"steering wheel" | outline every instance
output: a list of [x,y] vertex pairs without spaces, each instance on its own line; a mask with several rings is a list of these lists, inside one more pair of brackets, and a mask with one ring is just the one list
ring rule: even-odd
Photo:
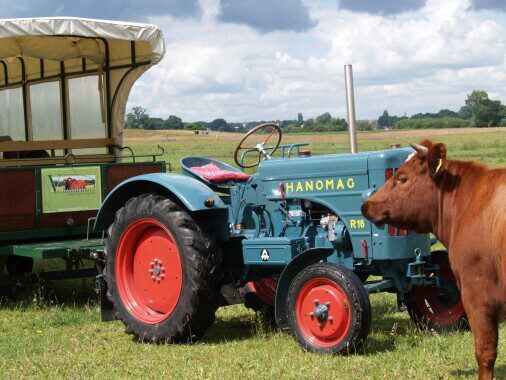
[[[276,151],[280,144],[282,136],[282,130],[277,124],[273,123],[265,123],[255,127],[246,133],[235,149],[234,158],[235,163],[239,166],[243,168],[251,168],[259,165],[261,161],[266,159],[270,159],[272,154]],[[258,157],[258,161],[250,165],[247,165],[241,162],[239,155],[239,150],[246,150],[249,149],[256,149],[259,153]],[[247,139],[258,131],[263,131],[264,133],[268,133],[267,137],[262,141],[253,146],[254,145],[243,146],[243,145]],[[277,134],[277,141],[273,149],[269,153],[264,149],[267,143],[271,138],[275,134]]]

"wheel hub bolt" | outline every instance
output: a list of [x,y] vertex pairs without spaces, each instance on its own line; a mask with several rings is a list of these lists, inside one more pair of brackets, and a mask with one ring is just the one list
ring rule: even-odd
[[330,322],[333,322],[333,318],[334,317],[330,316],[326,319]]
[[156,281],[158,283],[160,283],[160,278],[157,278]]
[[154,267],[155,263],[154,265],[154,262],[150,262],[149,266],[152,267]]
[[313,313],[319,323],[322,323],[326,321],[328,317],[328,308],[327,306],[322,304],[323,305],[318,305],[313,309]]
[[151,276],[151,279],[154,280],[157,278],[155,276]]
[[321,328],[322,328],[322,323],[318,323],[318,327]]
[[158,265],[162,266],[162,262],[160,259],[158,262]]
[[327,308],[330,306],[330,302],[326,302],[325,305]]
[[156,264],[158,263],[158,259],[155,258],[154,261],[155,265]]
[[165,277],[164,273],[163,275],[162,273],[160,276],[161,279],[164,279]]
[[163,267],[161,267],[161,271],[164,272],[165,272],[165,268]]
[[150,269],[148,272],[149,274],[153,274],[153,270]]
[[316,305],[320,304],[319,303],[318,299],[316,299],[312,302]]

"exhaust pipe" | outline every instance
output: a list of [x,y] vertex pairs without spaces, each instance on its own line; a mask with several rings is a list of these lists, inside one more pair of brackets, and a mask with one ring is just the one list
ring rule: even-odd
[[357,143],[356,126],[355,106],[354,95],[354,89],[353,78],[352,65],[346,64],[345,66],[344,64],[346,94],[347,112],[348,131],[349,137],[350,153],[354,154],[358,153]]

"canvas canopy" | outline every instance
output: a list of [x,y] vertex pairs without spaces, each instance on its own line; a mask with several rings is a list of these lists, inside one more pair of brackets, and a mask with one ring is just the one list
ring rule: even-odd
[[[72,18],[37,18],[35,19],[22,19],[0,20],[0,91],[19,88],[23,91],[24,119],[26,127],[26,140],[33,140],[35,133],[32,128],[33,116],[30,108],[36,108],[38,104],[30,104],[30,86],[40,83],[55,82],[54,86],[60,86],[61,100],[61,107],[63,115],[63,139],[72,139],[71,108],[68,81],[75,77],[95,76],[101,95],[101,106],[107,128],[107,137],[122,141],[125,109],[129,93],[134,83],[147,69],[161,60],[165,52],[164,40],[161,30],[156,26],[152,25]],[[37,89],[32,90],[34,95]]]

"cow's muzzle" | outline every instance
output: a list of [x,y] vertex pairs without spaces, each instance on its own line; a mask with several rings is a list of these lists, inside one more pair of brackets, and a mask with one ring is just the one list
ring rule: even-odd
[[385,224],[389,214],[388,211],[384,211],[378,210],[378,205],[368,200],[368,201],[364,202],[361,207],[361,211],[363,216],[375,224],[380,225]]

